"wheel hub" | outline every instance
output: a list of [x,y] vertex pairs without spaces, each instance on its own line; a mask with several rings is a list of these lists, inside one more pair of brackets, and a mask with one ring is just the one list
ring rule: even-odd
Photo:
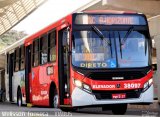
[[58,95],[55,95],[53,100],[54,106],[54,108],[58,108]]

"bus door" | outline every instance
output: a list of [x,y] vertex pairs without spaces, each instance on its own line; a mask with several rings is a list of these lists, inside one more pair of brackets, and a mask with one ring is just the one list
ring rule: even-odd
[[[70,61],[69,48],[69,37],[70,31],[69,27],[65,26],[65,27],[64,26],[60,26],[59,30],[58,31],[58,75],[59,81],[58,79],[59,83],[59,92],[60,106],[65,105],[64,100],[70,97],[70,72],[69,67],[70,69],[69,63],[70,63],[69,59]],[[60,27],[64,27],[64,28],[62,28]]]
[[25,84],[26,98],[26,103],[30,103],[31,102],[30,98],[31,100],[30,95],[30,83],[31,69],[31,45],[29,45],[26,47],[25,60]]
[[12,91],[13,85],[12,87],[13,84],[12,83],[13,79],[12,81],[14,69],[14,53],[10,53],[12,54],[9,54],[9,101],[12,102],[13,100],[13,95],[12,97],[13,93]]

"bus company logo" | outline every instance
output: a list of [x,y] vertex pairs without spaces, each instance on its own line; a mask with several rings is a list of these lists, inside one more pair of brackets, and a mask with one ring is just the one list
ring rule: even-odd
[[112,77],[112,80],[120,80],[124,79],[124,77]]
[[116,87],[115,85],[93,85],[92,88],[94,89],[107,88],[111,88],[109,89],[113,88],[117,88]]
[[116,88],[120,88],[121,85],[120,84],[116,84]]

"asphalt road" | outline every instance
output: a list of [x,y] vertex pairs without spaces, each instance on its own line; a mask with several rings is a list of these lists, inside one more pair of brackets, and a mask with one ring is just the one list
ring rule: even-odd
[[0,103],[0,117],[51,117],[55,116],[60,117],[72,117],[76,116],[81,117],[81,116],[86,117],[88,116],[93,117],[102,117],[100,116],[109,117],[160,117],[160,109],[159,105],[155,103],[155,104],[149,106],[133,105],[129,105],[128,109],[126,114],[121,116],[122,115],[113,115],[111,111],[102,111],[101,108],[89,108],[79,109],[78,111],[74,112],[63,112],[59,109],[48,108],[40,107],[17,107],[16,104],[4,103]]

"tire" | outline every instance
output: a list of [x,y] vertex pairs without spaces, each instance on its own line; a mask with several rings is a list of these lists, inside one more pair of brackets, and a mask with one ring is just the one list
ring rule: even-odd
[[6,100],[5,95],[5,91],[2,96],[2,102],[5,102]]
[[112,110],[112,105],[105,105],[103,106],[102,107],[102,111]]
[[21,107],[22,105],[22,95],[20,90],[18,90],[17,95],[17,106]]
[[51,92],[50,97],[50,107],[53,108],[58,108],[59,99],[58,94],[56,89],[54,89],[53,95]]
[[117,105],[113,105],[112,108],[112,113],[116,115],[124,115],[126,113],[127,109],[127,104],[115,104]]
[[66,107],[61,107],[60,109],[65,112],[75,112],[77,109],[78,108]]

